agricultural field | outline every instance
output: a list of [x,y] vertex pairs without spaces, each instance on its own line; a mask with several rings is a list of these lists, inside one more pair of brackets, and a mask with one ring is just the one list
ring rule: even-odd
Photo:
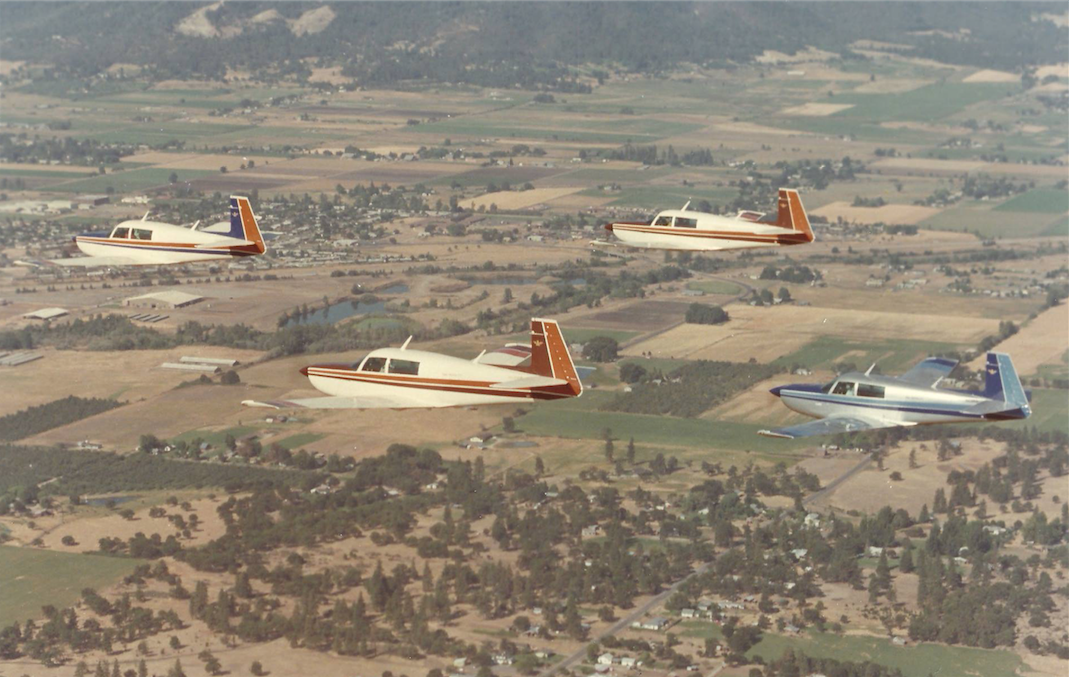
[[82,589],[88,587],[103,590],[113,585],[137,565],[137,561],[99,555],[68,553],[0,545],[0,587],[4,592],[0,597],[0,618],[6,623],[38,617],[42,606],[50,604],[58,608],[69,606],[80,598]]

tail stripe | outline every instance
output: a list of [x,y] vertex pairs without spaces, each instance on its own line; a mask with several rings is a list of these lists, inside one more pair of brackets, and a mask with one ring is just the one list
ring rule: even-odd
[[228,234],[232,237],[253,242],[253,246],[258,253],[264,253],[266,248],[248,198],[237,196],[230,196],[230,209],[231,227]]
[[570,388],[577,396],[582,393],[582,387],[566,342],[556,321],[551,320],[531,319],[531,373],[567,381]]

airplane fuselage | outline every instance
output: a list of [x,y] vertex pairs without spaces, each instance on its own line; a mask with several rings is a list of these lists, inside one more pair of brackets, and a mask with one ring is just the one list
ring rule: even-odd
[[[105,258],[113,256],[120,256],[132,259],[141,265],[159,265],[216,260],[258,255],[255,246],[218,244],[228,238],[217,232],[200,231],[165,223],[136,220],[122,222],[110,231],[75,235],[73,240],[79,249],[88,256]],[[197,246],[212,243],[211,247]]]
[[716,216],[707,216],[699,226],[691,228],[660,226],[639,222],[617,222],[606,226],[624,245],[642,248],[697,251],[709,251],[798,245],[810,242],[803,234],[780,227]]
[[397,407],[428,408],[513,403],[523,400],[551,400],[576,396],[566,385],[502,387],[498,385],[518,381],[529,375],[517,369],[480,364],[460,358],[418,350],[388,348],[373,351],[359,363],[314,365],[300,369],[316,389],[331,396],[350,398],[385,398],[404,401]]
[[968,410],[990,400],[978,393],[911,386],[895,378],[868,376],[861,374],[845,374],[828,385],[810,384],[794,384],[777,387],[772,390],[788,408],[811,417],[826,418],[834,416],[867,417],[903,426],[1024,418],[1026,413],[1019,416],[1008,412],[984,413]]

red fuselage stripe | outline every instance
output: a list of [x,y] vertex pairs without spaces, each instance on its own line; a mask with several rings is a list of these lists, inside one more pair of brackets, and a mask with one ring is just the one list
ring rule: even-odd
[[362,373],[353,371],[333,370],[328,371],[310,367],[307,373],[312,376],[415,389],[487,395],[518,398],[553,399],[569,397],[571,393],[555,392],[557,385],[544,388],[512,389],[490,388],[493,382],[407,377],[377,373]]

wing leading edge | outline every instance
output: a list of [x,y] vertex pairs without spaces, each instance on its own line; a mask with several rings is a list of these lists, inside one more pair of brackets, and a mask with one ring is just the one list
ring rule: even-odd
[[874,429],[894,427],[900,425],[910,425],[874,419],[864,419],[856,417],[840,416],[833,416],[811,421],[797,425],[769,430],[762,430],[758,433],[765,436],[791,439],[813,436],[855,432]]
[[276,409],[291,409],[295,408],[318,409],[373,409],[396,408],[414,408],[413,403],[385,398],[376,398],[362,397],[358,398],[342,397],[315,397],[302,399],[261,401],[255,400],[246,400],[242,402],[243,406]]

